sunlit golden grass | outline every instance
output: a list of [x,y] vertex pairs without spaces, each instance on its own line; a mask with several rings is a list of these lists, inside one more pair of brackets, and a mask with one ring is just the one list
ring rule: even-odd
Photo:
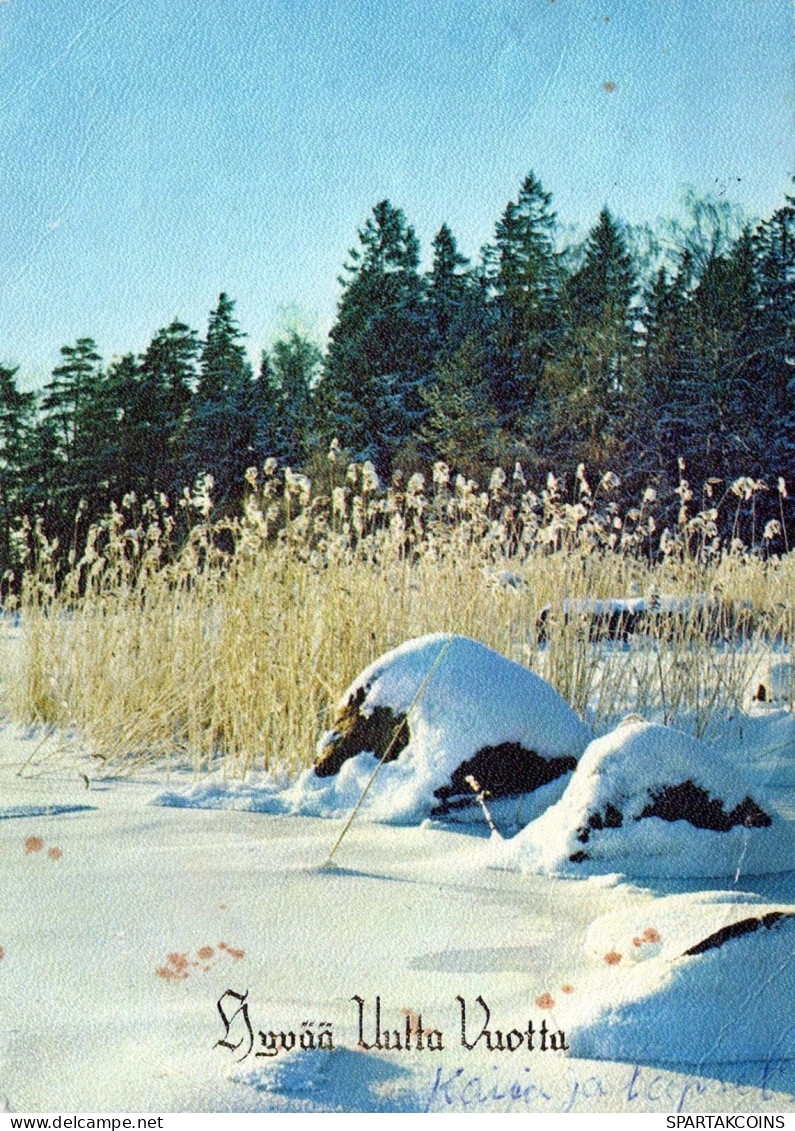
[[[212,521],[211,484],[204,482],[179,502],[193,524],[189,540],[177,551],[169,501],[139,503],[131,497],[92,530],[84,555],[55,583],[56,551],[41,531],[25,531],[29,555],[20,602],[22,646],[18,664],[6,677],[6,711],[14,718],[70,729],[84,737],[107,773],[128,772],[165,757],[201,770],[220,764],[230,776],[265,768],[287,777],[311,762],[319,732],[330,721],[344,688],[369,661],[410,637],[443,630],[475,637],[545,675],[596,729],[628,709],[686,725],[700,734],[746,702],[772,649],[790,649],[795,572],[791,555],[769,557],[718,541],[713,511],[689,512],[684,499],[678,521],[662,540],[662,553],[649,551],[657,532],[652,491],[624,516],[612,505],[609,476],[593,493],[581,473],[576,501],[564,502],[553,479],[539,498],[499,471],[485,492],[437,467],[431,485],[416,476],[382,490],[370,466],[351,466],[344,484],[315,495],[307,479],[268,464],[262,477],[251,471],[244,518]],[[593,642],[590,618],[563,614],[563,600],[661,594],[699,595],[691,608],[624,642]],[[548,604],[552,609],[545,641],[538,641],[537,615]]]

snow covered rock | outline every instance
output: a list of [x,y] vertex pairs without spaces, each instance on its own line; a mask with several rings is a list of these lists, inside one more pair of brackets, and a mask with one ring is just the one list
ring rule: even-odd
[[600,918],[592,925],[586,940],[586,953],[602,968],[567,1021],[570,1042],[577,1056],[633,1061],[702,1064],[720,1062],[785,1060],[795,1058],[795,963],[795,906],[766,904],[749,894],[706,892],[667,897]]
[[[517,809],[516,797],[534,795],[522,809],[523,820],[531,819],[559,797],[588,740],[587,729],[558,693],[540,677],[482,644],[464,637],[436,634],[406,642],[374,662],[355,680],[342,698],[333,728],[322,737],[313,769],[306,772],[291,791],[296,811],[325,815],[349,809],[357,799],[379,759],[387,755],[364,805],[370,818],[407,824],[435,815],[484,821],[475,797],[479,790],[487,792],[489,807],[499,811],[500,799],[509,799],[514,815]],[[415,697],[431,672],[429,680],[414,704]],[[433,666],[446,648],[437,668]]]
[[573,622],[581,624],[591,640],[609,639],[627,641],[630,636],[649,635],[658,639],[665,639],[691,628],[712,640],[729,640],[747,636],[752,628],[752,607],[750,601],[731,602],[718,595],[697,594],[689,596],[654,594],[648,598],[644,597],[564,600],[558,608],[548,604],[540,610],[536,624],[538,642],[549,640],[551,627],[557,619],[566,624]]
[[709,746],[673,728],[627,720],[614,731],[590,744],[559,801],[508,843],[495,847],[498,864],[543,872],[583,875],[618,872],[643,877],[719,876],[789,871],[795,867],[794,824],[780,815],[746,773]]
[[539,612],[536,624],[537,638],[541,643],[549,638],[551,625],[561,617],[564,624],[574,621],[580,622],[588,631],[589,639],[625,639],[639,630],[646,612],[646,601],[642,598],[609,598],[605,599],[592,599],[564,600],[559,608],[546,604]]
[[761,897],[752,893],[732,891],[697,891],[634,902],[628,907],[602,915],[593,922],[587,932],[584,947],[585,957],[598,967],[603,967],[605,955],[615,955],[623,968],[658,959],[671,962],[687,954],[700,953],[733,937],[737,937],[788,915],[795,915],[795,906],[768,903]]

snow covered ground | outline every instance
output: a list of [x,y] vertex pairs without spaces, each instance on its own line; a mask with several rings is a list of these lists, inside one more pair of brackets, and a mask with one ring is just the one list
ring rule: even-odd
[[[7,725],[0,733],[0,856],[3,878],[0,930],[0,1107],[13,1111],[265,1111],[269,1110],[594,1111],[791,1111],[795,1100],[795,861],[747,870],[742,852],[718,878],[687,878],[680,844],[666,873],[641,879],[642,841],[604,852],[599,874],[584,878],[505,866],[505,846],[482,824],[389,823],[389,812],[360,813],[329,869],[323,866],[344,822],[341,808],[330,804],[327,817],[296,815],[270,780],[233,785],[213,777],[197,788],[189,774],[159,772],[141,780],[102,780],[87,752]],[[795,774],[795,721],[784,708],[766,703],[728,724],[699,785],[721,795],[727,814],[748,794],[772,811],[782,838],[791,836]],[[603,773],[599,781],[626,796],[628,816],[643,767],[632,750],[644,728],[634,723],[582,757],[558,806],[583,769],[609,766],[604,750],[633,755],[634,781]],[[670,759],[690,768],[705,751],[675,738]],[[731,832],[697,830],[690,851],[699,852],[699,837],[731,836]],[[737,828],[737,838],[774,831],[772,825]],[[667,826],[682,824],[648,816],[635,824]],[[386,1039],[376,1040],[376,1001]],[[647,772],[662,765],[658,748]]]

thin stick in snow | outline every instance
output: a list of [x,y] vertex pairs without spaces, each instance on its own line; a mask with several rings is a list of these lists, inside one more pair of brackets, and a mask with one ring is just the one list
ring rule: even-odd
[[486,820],[493,834],[496,834],[500,839],[504,839],[497,828],[486,804],[485,798],[490,795],[480,784],[473,775],[468,775],[465,780],[475,794],[484,814]]
[[404,718],[396,728],[392,738],[364,788],[346,823],[332,849],[327,859],[322,867],[327,868],[332,865],[333,857],[352,823],[379,771],[391,752],[403,728],[408,725],[410,715],[424,692],[434,673],[456,637],[451,636],[439,653],[414,697],[408,709]]

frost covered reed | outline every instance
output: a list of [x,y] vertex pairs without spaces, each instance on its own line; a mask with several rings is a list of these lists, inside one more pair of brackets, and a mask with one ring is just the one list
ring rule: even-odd
[[[597,730],[627,711],[683,725],[700,736],[748,700],[772,655],[791,649],[795,571],[791,554],[770,552],[782,526],[768,523],[753,548],[740,542],[738,521],[765,486],[748,478],[729,485],[707,484],[698,507],[682,470],[675,511],[649,487],[634,507],[619,508],[616,477],[607,474],[593,489],[580,467],[573,495],[565,498],[553,474],[539,495],[528,488],[521,467],[495,470],[485,488],[437,463],[430,476],[397,474],[385,485],[368,462],[341,468],[332,448],[326,483],[315,482],[271,461],[247,474],[248,491],[242,517],[214,517],[211,480],[204,478],[174,504],[163,496],[141,503],[130,495],[90,530],[81,554],[71,553],[65,575],[56,573],[57,550],[40,527],[16,532],[25,570],[19,596],[6,595],[6,609],[19,609],[23,648],[17,665],[5,674],[5,709],[14,718],[77,731],[101,761],[98,773],[130,772],[161,758],[199,770],[221,766],[230,777],[265,768],[285,778],[311,762],[319,731],[330,722],[343,688],[375,657],[409,638],[435,630],[473,636],[541,673]],[[592,617],[562,603],[644,595],[651,609],[661,594],[683,597],[672,616],[651,618],[642,633],[601,640]],[[728,513],[730,537],[720,537],[718,518]],[[543,633],[537,628],[543,607],[549,606]]]

